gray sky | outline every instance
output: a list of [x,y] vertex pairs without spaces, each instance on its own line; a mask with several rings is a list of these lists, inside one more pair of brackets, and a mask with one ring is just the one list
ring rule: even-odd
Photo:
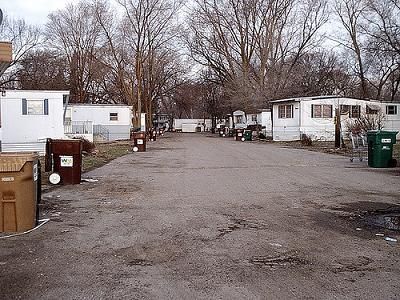
[[42,25],[47,22],[47,15],[55,10],[64,8],[67,3],[73,3],[79,1],[69,0],[0,0],[0,7],[5,15],[10,16],[8,17],[19,19],[23,18],[28,24]]

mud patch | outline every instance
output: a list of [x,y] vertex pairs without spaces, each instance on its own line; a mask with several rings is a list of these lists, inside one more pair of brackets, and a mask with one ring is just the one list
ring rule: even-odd
[[[388,211],[396,212],[400,212],[400,205],[395,204],[391,203],[382,202],[366,201],[357,201],[359,202],[347,203],[341,203],[340,207],[336,207],[330,208],[331,210],[342,211],[361,214],[372,213],[372,212],[377,213],[384,213]],[[398,201],[398,195],[388,194],[383,196],[397,197],[396,198]],[[370,195],[374,193],[370,192],[367,194]],[[375,194],[381,196],[383,194]]]
[[326,207],[316,215],[316,221],[321,226],[347,234],[351,233],[356,235],[359,237],[370,238],[370,232],[362,230],[356,231],[353,229],[357,228],[366,229],[372,231],[385,229],[390,230],[400,230],[400,205],[382,202],[359,201],[359,202],[341,204],[340,206],[330,207]]
[[332,270],[334,273],[353,272],[357,272],[374,271],[375,269],[370,267],[369,265],[373,262],[373,260],[367,257],[363,256],[358,256],[357,258],[353,259],[345,259],[339,260],[335,262],[333,267]]
[[154,264],[151,261],[143,259],[134,259],[127,262],[128,267],[129,266],[151,266]]
[[82,228],[87,227],[87,225],[81,224],[76,224],[70,223],[66,225],[68,225],[68,226],[76,228]]
[[221,237],[232,232],[240,229],[257,230],[262,230],[267,229],[267,225],[261,222],[253,220],[249,220],[238,218],[232,217],[230,218],[230,222],[226,227],[220,228],[217,230],[221,233],[219,233],[218,237]]
[[125,264],[129,266],[143,266],[156,265],[173,261],[182,255],[183,250],[184,246],[180,241],[171,237],[163,241],[153,241],[143,244],[139,244],[129,247],[121,248],[113,251],[112,255],[120,259],[122,259]]
[[287,253],[288,254],[284,254],[272,256],[255,256],[251,258],[250,258],[249,262],[254,265],[261,266],[265,266],[274,268],[279,267],[287,267],[294,266],[303,265],[307,264],[307,261],[295,255]]

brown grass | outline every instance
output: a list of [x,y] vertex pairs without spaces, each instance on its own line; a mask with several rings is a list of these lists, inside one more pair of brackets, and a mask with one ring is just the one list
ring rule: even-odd
[[95,143],[96,148],[94,153],[90,153],[83,156],[83,172],[86,172],[96,168],[100,167],[113,160],[126,154],[130,152],[130,146],[129,141],[115,141],[117,142],[105,143]]

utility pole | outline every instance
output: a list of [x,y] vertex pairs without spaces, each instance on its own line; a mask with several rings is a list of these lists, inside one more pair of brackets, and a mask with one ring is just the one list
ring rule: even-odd
[[340,107],[337,107],[335,110],[335,148],[340,148],[341,144],[341,124],[340,111]]
[[142,71],[141,66],[142,68],[141,62],[141,58],[139,52],[140,51],[137,51],[136,60],[136,72],[137,92],[137,124],[140,129],[141,127],[141,104],[142,92],[141,87],[142,89],[141,82]]

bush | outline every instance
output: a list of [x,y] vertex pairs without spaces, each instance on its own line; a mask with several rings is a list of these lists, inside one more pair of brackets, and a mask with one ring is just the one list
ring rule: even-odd
[[94,143],[82,137],[78,137],[75,139],[78,139],[82,141],[82,150],[83,152],[92,153],[95,151],[96,147]]
[[260,131],[258,138],[261,139],[267,139],[267,138],[264,133],[261,133]]
[[384,122],[384,118],[385,118],[384,114],[380,111],[376,114],[365,114],[361,115],[358,119],[352,120],[351,119],[347,120],[346,124],[345,124],[348,136],[351,132],[351,134],[361,134],[365,135],[369,130],[378,130],[382,129]]
[[302,134],[301,139],[301,144],[307,146],[312,146],[312,140],[310,136],[306,134]]

